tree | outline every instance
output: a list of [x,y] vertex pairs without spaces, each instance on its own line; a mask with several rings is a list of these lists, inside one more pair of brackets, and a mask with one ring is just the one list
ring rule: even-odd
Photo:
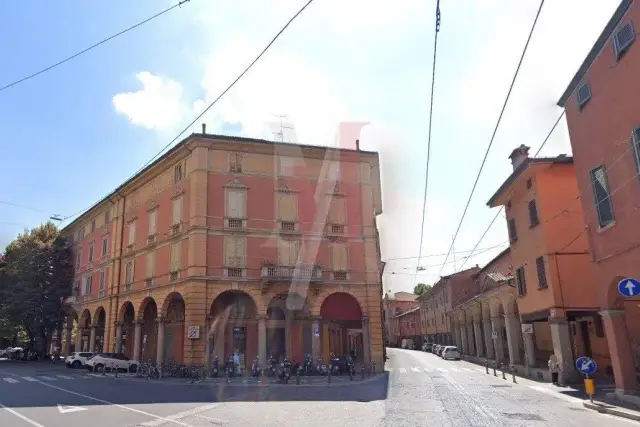
[[0,267],[0,321],[4,321],[9,331],[23,329],[26,333],[31,345],[43,350],[48,339],[54,331],[62,326],[65,316],[63,304],[66,297],[70,296],[73,270],[70,261],[70,250],[65,240],[61,238],[55,225],[49,222],[21,234],[7,246]]
[[428,285],[424,283],[418,283],[414,288],[413,293],[417,295],[421,295],[428,291],[432,289],[432,285]]

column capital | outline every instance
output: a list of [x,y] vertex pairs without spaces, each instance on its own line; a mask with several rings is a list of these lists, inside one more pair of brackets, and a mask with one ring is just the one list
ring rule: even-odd
[[601,317],[605,317],[607,318],[623,316],[625,315],[625,311],[620,309],[606,309],[598,312],[598,313]]
[[565,317],[548,317],[548,323],[551,324],[567,324],[567,318]]
[[322,321],[322,317],[320,316],[311,316],[309,319],[312,321],[320,321],[318,322]]
[[159,315],[155,320],[155,323],[159,324],[168,323],[169,323],[168,319],[166,319],[163,315]]
[[268,316],[265,314],[259,314],[256,316],[256,320],[260,321],[264,321],[268,320]]
[[114,326],[116,327],[120,327],[124,326],[124,322],[118,321],[114,321]]
[[144,323],[142,319],[136,319],[134,322],[134,326],[142,326]]

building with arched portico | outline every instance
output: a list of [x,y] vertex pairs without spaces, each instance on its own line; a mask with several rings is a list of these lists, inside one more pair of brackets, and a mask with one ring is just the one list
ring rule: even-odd
[[74,342],[66,338],[62,344],[64,354],[74,350],[122,352],[130,358],[162,362],[209,363],[213,357],[228,358],[236,350],[247,366],[254,357],[287,356],[299,360],[306,354],[327,358],[330,352],[343,354],[354,348],[360,362],[382,364],[383,344],[381,321],[381,260],[375,218],[382,211],[377,153],[353,149],[306,146],[202,133],[192,134],[87,211],[61,232],[71,240],[75,272],[72,297],[68,299],[67,332],[58,336],[72,337],[71,329],[77,328]]

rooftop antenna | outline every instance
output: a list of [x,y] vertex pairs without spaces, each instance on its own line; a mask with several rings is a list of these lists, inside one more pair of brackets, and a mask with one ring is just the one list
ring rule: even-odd
[[284,119],[288,119],[288,115],[274,115],[280,118],[280,128],[279,132],[273,132],[274,136],[279,139],[279,142],[284,143],[284,129],[288,129],[293,130],[293,128],[284,124]]
[[457,268],[457,263],[455,253],[455,248],[453,247],[452,246],[453,263],[454,269],[454,273],[456,272]]

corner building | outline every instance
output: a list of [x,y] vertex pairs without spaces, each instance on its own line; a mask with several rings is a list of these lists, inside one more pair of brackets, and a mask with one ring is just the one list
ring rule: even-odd
[[381,322],[381,263],[375,217],[382,212],[378,154],[366,151],[274,143],[269,141],[205,134],[192,134],[80,216],[62,231],[72,243],[75,273],[64,336],[72,337],[72,328],[78,328],[74,338],[63,340],[63,351],[118,351],[136,360],[209,364],[216,356],[222,361],[238,351],[246,368],[257,355],[264,363],[269,356],[285,356],[301,361],[306,353],[327,359],[330,351],[340,355],[354,348],[358,362],[381,364],[383,360],[383,342]]

